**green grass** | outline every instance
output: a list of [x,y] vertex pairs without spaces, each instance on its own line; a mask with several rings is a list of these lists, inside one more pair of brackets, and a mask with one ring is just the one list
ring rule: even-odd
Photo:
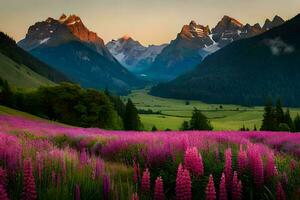
[[46,78],[36,73],[26,66],[18,64],[6,56],[0,53],[0,77],[5,80],[6,80],[12,85],[18,88],[34,88],[44,85],[42,86],[47,86],[54,85],[54,83]]
[[12,115],[24,117],[30,119],[42,119],[38,117],[27,113],[25,112],[20,111],[10,108],[0,105],[0,115]]
[[71,125],[64,124],[56,121],[53,121],[38,117],[38,116],[33,115],[26,112],[24,112],[10,108],[9,108],[5,106],[0,105],[0,116],[3,115],[9,115],[18,116],[33,120],[45,121],[45,122],[57,124],[65,126],[67,126],[71,127]]
[[[131,98],[139,110],[140,109],[151,109],[154,111],[161,111],[161,114],[141,114],[140,116],[146,130],[150,130],[155,125],[160,130],[164,130],[168,128],[174,130],[178,130],[184,120],[188,120],[191,116],[192,111],[195,107],[203,111],[203,112],[210,120],[215,130],[239,130],[243,126],[253,129],[255,125],[260,128],[263,114],[263,107],[259,106],[255,107],[248,107],[237,105],[222,105],[223,108],[220,108],[220,104],[208,104],[198,101],[189,101],[190,105],[186,105],[186,100],[180,100],[155,97],[147,94],[147,90],[135,90],[123,99]],[[298,113],[300,113],[300,108],[290,108],[292,118]]]

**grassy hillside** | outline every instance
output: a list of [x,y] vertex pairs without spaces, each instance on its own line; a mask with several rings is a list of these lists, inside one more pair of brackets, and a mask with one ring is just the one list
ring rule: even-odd
[[25,112],[20,111],[10,108],[0,105],[0,115],[11,115],[24,117],[30,119],[34,119],[45,120],[43,119],[42,119],[36,116],[29,114]]
[[[0,31],[0,53],[6,56],[12,60],[20,65],[24,65],[31,69],[31,70],[44,77],[52,81],[57,83],[65,81],[69,81],[69,80],[65,75],[58,71],[54,69],[50,66],[42,62],[24,50],[19,47],[14,40],[7,35]],[[3,71],[2,70],[0,75],[3,75]],[[5,73],[6,75],[6,71],[4,71],[4,75]]]
[[[161,111],[161,114],[141,114],[140,116],[145,128],[150,130],[154,124],[158,129],[163,130],[167,128],[174,130],[178,130],[184,120],[189,120],[192,111],[194,107],[195,107],[203,111],[203,112],[211,121],[214,127],[214,130],[238,130],[244,125],[252,130],[255,124],[258,129],[261,125],[261,123],[263,112],[263,107],[245,107],[237,105],[225,105],[221,104],[222,108],[220,108],[220,104],[208,104],[198,101],[189,101],[190,105],[186,105],[186,100],[181,100],[171,99],[156,97],[147,94],[147,90],[136,90],[131,94],[125,98],[131,98],[139,110],[140,109],[151,109],[154,111]],[[300,108],[291,108],[290,110],[293,118],[297,113],[300,113]]]
[[0,53],[0,77],[5,80],[6,80],[12,85],[17,86],[15,87],[30,88],[35,88],[42,85],[54,85],[54,82],[51,81],[31,70],[31,69],[24,65],[19,64],[15,62],[6,56]]

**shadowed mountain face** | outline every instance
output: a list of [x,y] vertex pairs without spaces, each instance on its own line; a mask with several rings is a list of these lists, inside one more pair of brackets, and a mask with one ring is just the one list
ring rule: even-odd
[[[14,85],[18,87],[32,87],[51,83],[56,82],[56,83],[64,81],[68,81],[68,79],[65,75],[46,64],[34,57],[30,54],[19,47],[13,39],[1,32],[0,33],[0,43],[1,65],[1,72],[0,77],[7,80],[13,80],[12,82],[19,83]],[[23,82],[25,84],[20,84]]]
[[280,26],[272,29],[260,35],[248,39],[240,40],[228,45],[222,49],[209,56],[194,70],[179,77],[168,83],[158,85],[151,90],[151,94],[159,96],[186,99],[196,99],[211,103],[227,103],[253,105],[264,104],[267,97],[279,98],[283,99],[286,105],[293,106],[299,106],[300,104],[300,45],[300,14],[294,18]]
[[104,44],[103,40],[95,33],[87,29],[80,18],[78,16],[72,15],[68,17],[62,15],[58,20],[51,18],[41,22],[38,22],[29,28],[28,32],[25,38],[18,43],[20,46],[53,67],[67,75],[72,80],[79,83],[84,87],[100,88],[101,89],[106,88],[121,93],[125,93],[132,88],[143,86],[143,82],[138,79],[126,69],[113,57]]
[[[156,58],[150,69],[147,73],[151,76],[161,80],[169,80],[193,69],[207,56],[212,53],[213,53],[234,41],[255,36],[266,31],[268,29],[263,29],[258,23],[252,26],[249,24],[244,25],[234,18],[225,15],[211,31],[208,26],[198,25],[195,21],[191,21],[189,25],[184,25],[181,31],[177,36],[178,37],[162,50],[162,51]],[[276,16],[268,26],[270,28],[276,27],[284,22],[280,17]]]
[[127,36],[123,36],[122,38],[108,42],[106,46],[114,57],[125,67],[129,70],[135,73],[142,73],[149,68],[152,64],[157,55],[159,54],[166,45],[165,44],[161,45],[150,45],[146,47],[142,45],[137,41],[133,40],[131,37]]

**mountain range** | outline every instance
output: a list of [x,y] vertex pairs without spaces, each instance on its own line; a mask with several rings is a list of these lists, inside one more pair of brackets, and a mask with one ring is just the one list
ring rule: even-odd
[[195,21],[191,21],[188,25],[184,25],[182,29],[175,39],[167,46],[161,52],[156,58],[148,72],[149,76],[162,80],[170,80],[175,78],[180,75],[193,69],[208,55],[215,52],[221,48],[222,48],[234,41],[251,37],[258,35],[285,22],[284,20],[276,15],[272,21],[267,19],[262,29],[258,23],[252,26],[249,24],[244,25],[234,18],[228,16],[224,16],[212,30],[207,26],[197,24]]
[[139,79],[122,66],[113,56],[106,47],[103,40],[95,33],[89,30],[86,27],[78,16],[74,15],[67,16],[63,14],[59,19],[49,18],[44,21],[38,22],[31,26],[29,28],[25,38],[18,43],[18,45],[33,55],[54,68],[63,73],[73,81],[79,83],[84,87],[89,87],[99,89],[107,88],[118,93],[127,93],[130,89],[143,86],[144,82]]
[[[194,70],[176,78],[176,79],[169,82],[160,84],[152,88],[150,94],[158,96],[185,99],[195,99],[204,101],[210,103],[223,103],[253,105],[260,105],[264,104],[267,98],[280,98],[284,101],[285,105],[294,106],[300,106],[300,36],[300,14],[279,26],[282,22],[278,17],[275,17],[271,24],[268,19],[262,29],[263,33],[253,37],[235,41],[216,52],[206,57],[202,63]],[[234,29],[240,27],[239,23],[235,23]],[[219,31],[214,28],[213,32]]]
[[141,73],[149,69],[157,55],[161,53],[162,49],[166,46],[166,44],[158,45],[150,45],[147,47],[143,46],[140,42],[136,41],[129,36],[125,35],[117,40],[113,40],[107,43],[106,46],[114,57],[125,67],[129,70],[136,74]]

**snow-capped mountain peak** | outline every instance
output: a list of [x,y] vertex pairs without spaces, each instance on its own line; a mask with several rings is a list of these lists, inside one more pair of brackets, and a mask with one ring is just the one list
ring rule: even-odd
[[162,50],[165,46],[166,45],[150,45],[146,47],[142,45],[137,41],[136,41],[131,37],[127,35],[125,35],[117,40],[113,40],[106,44],[106,46],[114,57],[124,66],[130,70],[130,71],[137,72],[137,73],[142,71],[150,67],[150,66],[156,57]]

